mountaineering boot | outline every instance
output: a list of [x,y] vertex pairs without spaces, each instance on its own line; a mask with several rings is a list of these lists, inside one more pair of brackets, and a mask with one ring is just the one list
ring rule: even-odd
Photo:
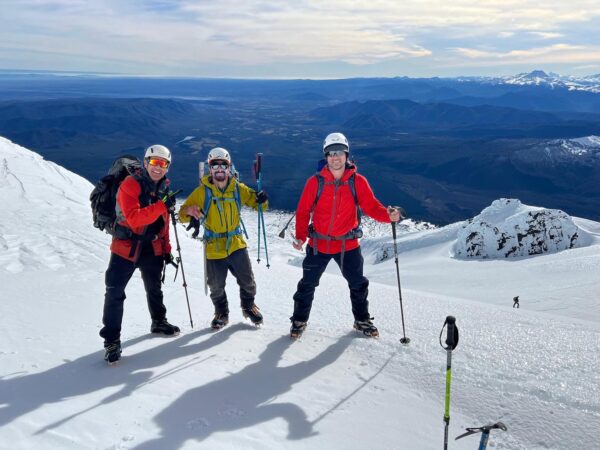
[[105,345],[105,353],[104,360],[110,365],[117,363],[121,358],[122,349],[120,341],[115,341]]
[[263,317],[259,310],[259,308],[254,304],[249,308],[242,308],[242,311],[244,318],[249,318],[251,321],[255,326],[259,326],[263,324]]
[[369,337],[379,337],[379,333],[377,328],[373,325],[372,320],[372,318],[362,321],[354,321],[354,329],[361,332],[365,335]]
[[290,337],[293,339],[297,339],[301,337],[307,325],[307,322],[295,321],[295,319],[292,323],[290,331]]
[[176,326],[169,323],[166,318],[161,320],[152,320],[151,331],[152,333],[161,334],[167,336],[177,336],[180,332],[180,328]]
[[227,313],[215,313],[213,320],[211,322],[211,328],[215,330],[218,330],[224,327],[228,324],[229,320],[228,315]]

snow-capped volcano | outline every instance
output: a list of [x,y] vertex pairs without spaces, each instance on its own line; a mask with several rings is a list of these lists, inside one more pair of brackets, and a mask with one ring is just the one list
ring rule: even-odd
[[571,90],[586,91],[596,93],[600,92],[600,75],[595,75],[579,77],[571,76],[565,76],[552,72],[548,73],[542,70],[534,70],[527,73],[520,73],[515,75],[499,77],[460,77],[459,80],[470,81],[477,81],[486,84],[506,84],[518,86],[538,86]]
[[528,85],[544,85],[553,86],[562,84],[561,80],[560,75],[554,73],[548,74],[541,70],[535,70],[528,73],[521,73],[511,77],[504,78],[504,82],[507,84]]

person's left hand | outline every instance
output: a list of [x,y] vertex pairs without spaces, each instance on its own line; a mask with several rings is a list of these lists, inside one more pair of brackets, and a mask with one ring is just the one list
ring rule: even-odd
[[256,199],[258,204],[260,205],[268,201],[268,197],[266,193],[262,190],[256,193]]
[[193,233],[192,234],[192,238],[196,238],[199,234],[200,228],[200,221],[196,218],[192,216],[191,215],[189,224],[185,231],[189,231],[190,229],[194,229]]
[[166,265],[170,264],[176,266],[177,268],[177,264],[174,257],[171,253],[168,253],[164,254],[164,260]]
[[388,206],[387,211],[391,222],[398,222],[406,218],[406,214],[405,210],[401,207],[397,206]]

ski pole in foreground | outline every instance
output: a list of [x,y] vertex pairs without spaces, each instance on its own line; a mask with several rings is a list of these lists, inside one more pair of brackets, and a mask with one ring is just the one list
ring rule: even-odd
[[402,299],[400,277],[399,271],[398,254],[397,248],[396,227],[396,222],[392,222],[392,227],[394,247],[395,261],[397,276],[397,281],[399,293],[399,297],[401,314],[402,326],[403,336],[400,340],[401,343],[406,345],[406,344],[410,343],[410,338],[406,337],[405,328],[403,309],[403,304]]
[[507,431],[507,427],[501,422],[497,422],[497,423],[475,428],[466,428],[467,432],[462,434],[454,439],[457,440],[470,435],[481,432],[482,434],[479,445],[478,450],[486,450],[489,438],[490,431],[494,429],[499,429],[503,431]]
[[187,289],[187,285],[182,258],[181,251],[180,243],[178,238],[177,227],[177,223],[176,216],[174,211],[170,211],[170,215],[176,239],[177,249],[178,255],[176,259],[178,264],[181,268],[182,272],[183,287],[184,287],[187,304],[188,311],[189,315],[191,328],[193,328],[193,323],[190,305],[188,293]]
[[285,237],[285,232],[291,223],[292,221],[295,217],[295,212],[290,219],[288,221],[284,227],[279,234],[280,239]]
[[[440,333],[440,344],[447,352],[446,384],[444,422],[445,422],[444,437],[444,450],[447,450],[448,446],[448,430],[450,418],[449,410],[450,404],[451,369],[451,365],[452,351],[457,347],[459,339],[459,333],[455,323],[455,317],[451,316],[447,316],[444,324]],[[447,325],[447,331],[446,346],[445,348],[441,341],[443,330]]]

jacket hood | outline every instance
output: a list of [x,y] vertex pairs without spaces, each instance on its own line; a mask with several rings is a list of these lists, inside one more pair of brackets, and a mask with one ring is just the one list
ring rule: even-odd
[[[341,181],[347,181],[352,174],[356,173],[357,169],[355,165],[352,163],[347,162],[344,173],[341,178]],[[319,173],[327,181],[333,181],[334,177],[332,173],[326,164]]]

